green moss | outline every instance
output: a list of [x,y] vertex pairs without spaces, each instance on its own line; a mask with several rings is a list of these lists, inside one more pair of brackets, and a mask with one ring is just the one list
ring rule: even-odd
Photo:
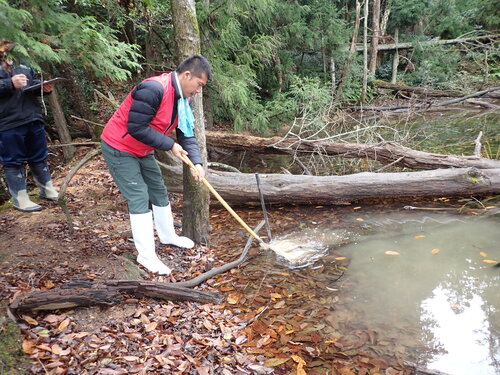
[[[28,369],[29,364],[22,350],[22,336],[19,327],[5,316],[0,316],[0,374],[5,375],[20,375],[29,374]],[[1,311],[5,311],[6,307],[5,304],[0,304]]]

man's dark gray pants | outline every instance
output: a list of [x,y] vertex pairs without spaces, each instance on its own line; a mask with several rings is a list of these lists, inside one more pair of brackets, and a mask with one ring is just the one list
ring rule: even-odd
[[152,153],[143,157],[138,157],[132,154],[117,150],[101,140],[102,153],[112,176],[122,195],[127,201],[130,214],[142,214],[150,211],[150,203],[156,206],[163,207],[167,206],[169,202],[166,188],[161,171]]

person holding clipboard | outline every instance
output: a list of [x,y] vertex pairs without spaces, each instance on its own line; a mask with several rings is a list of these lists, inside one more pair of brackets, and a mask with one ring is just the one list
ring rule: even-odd
[[[14,65],[10,53],[14,48],[16,44],[5,40],[0,42],[0,161],[3,165],[4,172],[9,192],[13,199],[14,208],[26,212],[40,211],[42,207],[29,199],[26,184],[26,164],[28,164],[35,182],[40,189],[40,197],[54,201],[58,199],[58,191],[54,188],[47,162],[48,152],[45,130],[45,126],[39,100],[40,95],[47,95],[51,93],[53,88],[53,82],[42,83],[32,67],[24,65]],[[38,88],[28,89],[39,84]]]

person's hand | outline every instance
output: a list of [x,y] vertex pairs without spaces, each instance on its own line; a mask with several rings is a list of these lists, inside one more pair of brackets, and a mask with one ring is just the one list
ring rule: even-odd
[[12,79],[12,83],[15,89],[18,89],[27,86],[28,82],[28,80],[25,74],[17,74],[13,76],[12,75],[11,81]]
[[42,85],[44,94],[45,93],[49,93],[53,91],[53,83],[47,83]]
[[174,145],[171,150],[174,156],[180,158],[182,161],[182,155],[188,155],[188,152],[184,150],[180,144],[176,143],[174,143]]
[[202,165],[200,164],[195,164],[196,170],[191,169],[192,176],[199,182],[203,181],[202,180],[206,175],[206,173]]

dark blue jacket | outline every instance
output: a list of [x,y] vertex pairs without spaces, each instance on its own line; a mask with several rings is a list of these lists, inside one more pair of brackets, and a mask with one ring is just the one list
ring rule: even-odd
[[43,118],[38,97],[40,96],[40,90],[28,91],[24,91],[23,88],[17,89],[13,88],[11,77],[17,74],[25,74],[29,81],[28,86],[40,83],[41,82],[38,76],[31,67],[23,65],[12,66],[12,75],[0,67],[0,131],[4,131],[10,129],[37,121],[43,122]]

